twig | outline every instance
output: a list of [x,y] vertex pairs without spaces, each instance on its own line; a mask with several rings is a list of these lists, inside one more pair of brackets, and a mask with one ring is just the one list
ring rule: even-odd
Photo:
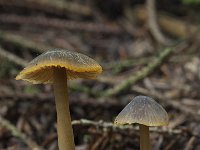
[[19,65],[23,67],[25,67],[27,63],[26,61],[15,55],[7,51],[0,46],[0,55],[6,58],[10,61],[14,62],[14,63]]
[[150,62],[155,58],[153,57],[149,56],[151,57],[138,58],[140,59],[136,58],[134,59],[124,60],[116,61],[116,60],[112,62],[103,64],[102,63],[104,70],[107,70],[112,69],[114,74],[116,74],[120,72],[125,68],[131,67],[135,65],[144,65],[149,63],[147,62]]
[[0,117],[0,124],[12,133],[12,135],[16,137],[21,139],[24,143],[26,143],[28,147],[32,150],[41,150],[43,149],[39,146],[33,141],[23,133],[20,131],[13,125],[7,120],[2,117]]
[[[116,125],[111,122],[105,122],[101,120],[99,121],[94,121],[85,119],[82,119],[78,120],[74,120],[72,121],[72,125],[90,126],[92,126],[100,128],[111,128],[114,130],[112,131],[122,130],[126,130],[131,129],[129,130],[134,130],[138,131],[139,129],[140,128],[130,125]],[[151,127],[150,130],[152,132],[162,133],[175,134],[180,134],[184,132],[182,129],[175,129],[161,128]]]
[[97,139],[95,143],[94,143],[90,149],[93,150],[101,149],[103,148],[98,148],[104,144],[102,143],[106,141],[106,138],[108,138],[108,135],[105,131],[104,134]]
[[196,137],[194,136],[193,135],[187,143],[184,149],[185,150],[192,150],[194,148],[194,144],[196,140]]
[[[184,21],[174,17],[169,16],[162,14],[160,15],[158,15],[158,23],[163,30],[172,35],[176,37],[183,38],[185,38],[193,34],[198,30],[198,26],[191,24],[188,23]],[[146,9],[143,7],[137,7],[136,9],[127,11],[127,16],[128,16],[130,20],[134,20],[131,18],[136,18],[138,20],[145,23],[148,18],[148,14],[147,9]],[[130,14],[134,14],[135,15],[130,15]]]
[[11,43],[18,47],[21,47],[31,49],[33,51],[42,53],[43,52],[49,49],[52,49],[52,47],[42,44],[34,42],[30,40],[28,40],[28,39],[18,35],[16,35],[9,33],[1,31],[0,32],[0,42],[3,42],[1,41]]
[[102,93],[104,97],[105,96],[110,96],[115,95],[124,90],[125,90],[138,81],[144,78],[149,75],[160,65],[161,65],[165,58],[166,58],[173,52],[174,48],[167,48],[162,51],[161,51],[159,55],[153,62],[149,63],[149,65],[145,67],[141,70],[137,72],[132,76],[127,79],[121,83],[112,88],[107,90]]
[[156,40],[160,43],[166,45],[168,45],[172,42],[164,36],[160,30],[160,28],[157,23],[157,18],[155,4],[155,0],[147,0],[146,2],[148,14],[148,22],[149,28],[152,34]]
[[15,15],[0,14],[0,22],[5,23],[19,24],[21,25],[25,24],[26,25],[33,25],[47,27],[62,29],[76,30],[91,32],[103,33],[107,33],[118,34],[122,32],[121,28],[115,24],[111,25],[102,24],[96,23],[84,22],[72,21],[59,19],[53,18],[47,18],[42,16],[32,17],[28,16],[30,17]]
[[52,0],[22,0],[18,1],[14,0],[1,0],[0,3],[0,5],[7,6],[12,6],[22,8],[26,8],[34,10],[38,10],[49,13],[60,14],[58,15],[68,14],[67,12],[75,13],[76,14],[86,16],[91,16],[92,14],[91,10],[89,7],[82,5],[81,5],[77,3],[66,1],[56,0],[58,1]]
[[[6,91],[8,92],[3,92],[0,97],[0,101],[2,102],[4,101],[13,103],[16,101],[20,101],[21,103],[30,102],[30,103],[34,101],[34,99],[38,99],[39,100],[38,103],[42,104],[47,102],[52,103],[53,95],[45,93],[41,94],[38,94],[34,96],[31,94],[27,94],[17,90],[14,90],[10,89]],[[94,101],[94,99],[92,98],[81,98],[81,97],[78,99],[74,97],[74,99],[72,96],[70,103],[70,105],[75,106],[80,105],[78,106],[84,107],[89,105],[95,108],[97,107],[99,108],[106,109],[110,109],[114,107],[116,109],[122,109],[120,108],[124,106],[122,103],[120,103],[113,99],[110,99],[106,104],[102,101]],[[1,90],[0,93],[2,93]],[[6,88],[5,86],[4,88]]]
[[173,149],[174,145],[178,142],[176,141],[180,141],[180,136],[181,138],[180,134],[179,136],[173,138],[173,140],[169,142],[167,142],[167,144],[164,149],[165,150],[169,150]]

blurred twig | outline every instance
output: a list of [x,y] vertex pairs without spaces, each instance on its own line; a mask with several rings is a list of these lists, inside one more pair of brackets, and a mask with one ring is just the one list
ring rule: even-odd
[[[104,128],[112,128],[114,130],[125,130],[129,129],[138,131],[139,129],[140,128],[130,125],[116,125],[111,122],[105,122],[101,120],[99,121],[94,121],[85,119],[81,119],[79,120],[74,120],[72,121],[72,125],[77,125],[88,126],[92,126]],[[176,129],[160,128],[153,127],[149,129],[151,130],[149,131],[154,132],[161,133],[176,134],[180,134],[184,132],[182,129]]]
[[155,5],[156,5],[155,0],[147,0],[146,2],[148,14],[148,23],[150,31],[156,40],[160,43],[165,45],[169,45],[171,42],[170,40],[165,37],[162,33],[158,24],[157,23],[157,15]]
[[21,139],[24,143],[26,143],[31,150],[41,150],[43,149],[39,146],[33,141],[23,133],[20,131],[13,125],[7,120],[2,117],[0,117],[0,124],[12,133],[12,135],[16,137]]
[[119,84],[110,89],[107,90],[102,93],[104,97],[105,96],[110,96],[115,95],[122,91],[127,89],[128,88],[136,82],[144,78],[150,74],[160,65],[161,65],[165,58],[166,58],[173,52],[174,48],[167,48],[163,50],[162,50],[156,59],[151,62],[150,62],[148,66],[145,67],[141,70],[137,72],[130,77],[128,78],[124,81],[123,81]]
[[52,47],[42,44],[38,43],[32,41],[27,39],[27,38],[17,35],[12,34],[7,32],[0,31],[0,43],[1,41],[11,43],[16,46],[19,47],[31,49],[33,51],[42,53],[43,52],[49,49],[52,49]]
[[[176,37],[183,38],[189,37],[189,36],[197,31],[198,28],[199,27],[193,24],[190,24],[187,22],[174,17],[159,13],[158,18],[158,23],[163,30],[171,35]],[[148,18],[148,13],[146,8],[142,6],[141,6],[134,9],[129,9],[126,11],[126,15],[131,21],[135,19],[135,18],[141,22],[146,22]]]
[[60,0],[24,0],[17,1],[15,0],[1,0],[0,3],[0,5],[5,6],[12,6],[22,8],[26,8],[30,9],[39,10],[45,12],[57,14],[64,15],[62,14],[67,14],[67,12],[71,12],[72,14],[74,13],[80,15],[87,16],[91,16],[92,14],[92,12],[90,8],[86,6],[78,4],[79,3],[66,1]]
[[49,18],[41,16],[34,17],[28,16],[29,17],[24,16],[14,15],[1,14],[0,17],[0,22],[4,23],[8,23],[24,25],[35,25],[39,26],[55,28],[62,29],[77,30],[89,32],[106,33],[118,34],[122,32],[121,28],[115,24],[109,25],[97,23],[88,22],[72,21],[59,19],[53,18]]
[[102,63],[104,70],[112,70],[113,75],[114,74],[118,74],[119,73],[125,68],[131,67],[135,65],[145,65],[152,61],[155,58],[153,57],[149,56],[151,57],[146,57],[138,58],[130,59],[115,61],[117,60],[107,63],[104,64]]
[[187,143],[184,149],[185,150],[193,150],[194,148],[194,144],[196,140],[197,140],[195,136],[192,136]]
[[6,58],[10,61],[11,61],[23,67],[25,67],[27,63],[26,61],[15,55],[7,51],[0,46],[0,55],[5,58]]

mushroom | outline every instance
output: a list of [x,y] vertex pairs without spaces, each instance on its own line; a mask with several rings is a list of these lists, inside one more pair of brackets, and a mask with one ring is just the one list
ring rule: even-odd
[[115,120],[115,124],[131,124],[135,123],[139,124],[140,132],[140,150],[150,150],[151,148],[149,138],[149,126],[163,126],[168,124],[168,115],[167,113],[162,106],[157,103],[156,101],[149,97],[145,96],[137,96],[119,113]]
[[51,50],[53,51],[48,51],[40,55],[34,59],[16,76],[16,80],[23,80],[28,81],[34,84],[39,84],[43,83],[45,84],[49,83],[53,84],[57,114],[58,145],[60,150],[74,150],[75,148],[73,132],[72,128],[71,121],[69,106],[68,93],[68,89],[67,85],[68,79],[83,78],[91,79],[92,78],[96,78],[98,74],[102,73],[102,67],[94,60],[85,55],[67,50]]

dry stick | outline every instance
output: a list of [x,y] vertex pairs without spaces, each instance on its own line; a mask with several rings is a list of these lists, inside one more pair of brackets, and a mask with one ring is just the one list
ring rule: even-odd
[[94,150],[101,149],[103,149],[99,147],[102,146],[104,141],[105,143],[106,139],[106,138],[108,138],[108,136],[104,131],[104,134],[96,140],[96,141],[90,149],[90,150]]
[[36,2],[40,4],[44,4],[44,6],[48,5],[52,7],[55,7],[55,5],[57,9],[61,10],[66,11],[66,10],[71,12],[74,13],[80,14],[83,15],[90,16],[92,13],[91,9],[89,7],[85,6],[79,4],[74,2],[64,1],[58,0],[60,1],[50,0],[45,0],[39,1],[41,0],[34,1],[36,0],[31,0],[32,2]]
[[49,0],[23,0],[19,1],[13,0],[0,0],[0,5],[5,6],[11,6],[22,8],[29,8],[27,9],[37,10],[49,13],[60,14],[58,15],[69,14],[66,12],[70,12],[73,14],[77,14],[85,16],[91,16],[92,14],[92,12],[90,8],[86,6],[78,4],[78,3],[73,2]]
[[152,34],[157,41],[162,44],[167,45],[171,44],[171,41],[164,36],[160,30],[160,28],[157,23],[157,18],[155,4],[156,6],[155,1],[156,0],[147,0],[146,2],[148,14],[148,22],[149,28]]
[[7,120],[1,117],[0,118],[0,124],[12,133],[12,135],[20,139],[32,150],[41,150],[43,149],[39,146],[33,141],[18,129]]
[[12,43],[14,45],[25,48],[31,49],[33,51],[42,53],[43,52],[47,50],[48,49],[52,49],[52,47],[42,44],[34,42],[30,40],[28,40],[28,39],[18,35],[16,35],[9,33],[1,31],[0,32],[0,42],[5,42]]
[[72,21],[59,19],[53,18],[47,18],[42,16],[32,17],[28,16],[30,17],[15,15],[0,14],[0,22],[5,23],[9,23],[23,25],[32,25],[47,27],[62,29],[66,29],[73,30],[77,31],[78,30],[89,32],[106,33],[118,34],[122,32],[121,28],[115,24],[111,25],[102,24],[97,23]]
[[180,141],[180,137],[182,137],[180,135],[176,137],[173,137],[173,140],[169,142],[167,142],[167,144],[164,148],[163,150],[169,150],[173,149],[174,145],[179,141]]
[[15,55],[7,51],[0,46],[0,56],[1,56],[8,59],[10,61],[14,62],[14,63],[19,65],[23,67],[25,67],[27,63],[26,61]]
[[[79,120],[73,120],[72,123],[73,126],[77,125],[86,126],[91,126],[103,128],[112,128],[114,132],[115,131],[122,130],[127,130],[127,129],[139,131],[139,128],[137,127],[135,127],[131,125],[118,125],[114,124],[111,122],[105,122],[101,120],[99,121],[94,121],[85,119],[81,119]],[[149,128],[150,132],[162,133],[173,134],[180,134],[184,133],[184,130],[180,129],[175,129],[159,128],[153,127],[152,129],[151,127]],[[195,134],[194,136],[196,136]]]
[[184,149],[185,150],[192,150],[194,148],[194,144],[196,140],[196,137],[194,136],[193,135],[187,143]]
[[[163,30],[172,35],[176,37],[182,38],[186,38],[187,37],[193,33],[194,33],[198,30],[198,26],[191,24],[187,23],[186,21],[180,20],[180,19],[169,16],[162,14],[160,15],[158,15],[158,23]],[[148,18],[148,14],[147,9],[146,9],[143,7],[138,7],[138,8],[130,10],[127,12],[127,16],[128,16],[130,20],[136,19],[142,22],[146,22],[146,21]],[[133,14],[135,15],[132,15]]]
[[132,76],[127,79],[121,83],[117,85],[112,88],[107,90],[102,93],[103,96],[110,96],[115,95],[128,88],[138,81],[144,78],[149,75],[160,65],[161,65],[165,58],[166,58],[173,52],[174,48],[167,48],[160,52],[160,55],[156,58],[155,59],[153,62],[149,63],[149,65],[145,67],[141,70],[137,72]]

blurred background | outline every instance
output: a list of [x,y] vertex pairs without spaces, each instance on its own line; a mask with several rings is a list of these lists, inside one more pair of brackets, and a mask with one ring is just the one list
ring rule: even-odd
[[169,114],[170,120],[168,127],[154,128],[151,134],[152,150],[200,150],[200,56],[200,38],[199,34],[200,14],[200,0],[148,0],[144,1],[136,0],[62,0],[0,0],[0,150],[26,150],[37,149],[57,150],[56,113],[53,93],[51,85],[32,85],[23,81],[16,81],[15,77],[26,65],[31,60],[43,52],[56,48],[67,49],[85,54],[93,58],[102,65],[104,72],[95,80],[73,80],[69,82],[70,94],[70,107],[77,150],[139,150],[139,138],[137,124],[126,128],[116,128],[111,124],[119,112],[137,95],[146,95],[152,97],[165,108]]

